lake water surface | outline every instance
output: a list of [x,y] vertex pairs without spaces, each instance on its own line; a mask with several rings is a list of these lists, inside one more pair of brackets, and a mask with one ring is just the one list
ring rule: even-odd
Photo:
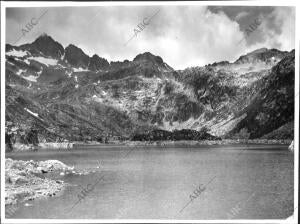
[[[6,157],[19,160],[40,160],[57,159],[77,169],[96,171],[87,175],[68,175],[57,177],[72,185],[54,197],[26,202],[33,206],[26,207],[21,204],[18,209],[10,218],[62,218],[121,219],[258,219],[273,219],[286,218],[292,215],[294,210],[293,199],[294,186],[293,177],[293,154],[287,150],[288,146],[268,145],[246,146],[241,145],[237,146],[202,146],[197,148],[181,147],[174,148],[150,147],[103,147],[99,148],[95,147],[84,148],[68,151],[47,151],[12,153],[6,154]],[[78,200],[78,193],[89,184],[95,186],[80,203],[71,209]],[[200,194],[184,208],[190,200],[190,196],[202,183],[202,187],[211,181]],[[103,179],[96,183],[103,174]]]

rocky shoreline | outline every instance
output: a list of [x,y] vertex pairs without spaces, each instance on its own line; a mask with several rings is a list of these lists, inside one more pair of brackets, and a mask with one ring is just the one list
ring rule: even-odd
[[46,149],[56,149],[54,150],[63,149],[72,149],[74,144],[73,142],[49,142],[45,143],[40,143],[36,145],[32,144],[26,144],[16,143],[12,145],[12,151],[36,151]]
[[290,145],[292,142],[292,140],[275,140],[259,139],[247,140],[241,139],[239,140],[225,139],[223,140],[212,140],[192,141],[143,141],[145,142],[137,141],[130,141],[125,143],[126,145],[133,146],[137,146],[141,145],[141,146],[145,145],[162,146],[196,146],[215,145],[228,145],[249,144],[254,144],[252,145],[259,144],[271,145],[275,144],[286,145]]
[[287,145],[291,145],[294,141],[291,139],[281,139],[277,140],[263,139],[224,139],[222,140],[202,140],[198,141],[194,140],[184,140],[174,141],[170,140],[152,141],[110,141],[107,143],[101,143],[96,141],[78,142],[63,142],[61,143],[57,142],[39,143],[38,145],[28,144],[23,144],[17,143],[12,145],[13,152],[26,151],[51,150],[69,150],[86,146],[92,146],[90,145],[102,147],[108,146],[106,147],[113,146],[194,146],[217,145],[226,145],[249,144],[263,144],[270,145],[274,144]]
[[5,159],[5,205],[13,205],[18,202],[22,202],[28,200],[34,200],[35,198],[46,197],[50,197],[55,195],[59,192],[64,189],[67,184],[60,180],[56,180],[50,179],[45,177],[45,174],[50,173],[59,175],[63,175],[66,173],[77,173],[74,169],[74,167],[70,167],[61,162],[57,160],[51,160],[36,162],[32,160],[28,161],[16,160],[9,159]]

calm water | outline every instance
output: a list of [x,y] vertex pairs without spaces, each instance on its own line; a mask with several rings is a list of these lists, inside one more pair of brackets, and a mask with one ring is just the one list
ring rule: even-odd
[[[287,151],[287,146],[253,146],[250,151],[248,147],[240,146],[204,146],[200,148],[161,148],[157,147],[135,148],[126,156],[131,149],[123,147],[78,149],[73,151],[29,152],[14,154],[6,154],[9,158],[25,160],[38,160],[57,159],[78,169],[93,170],[97,172],[82,176],[67,175],[59,178],[73,185],[68,187],[57,196],[51,198],[28,201],[33,206],[25,207],[22,203],[11,218],[75,218],[122,219],[226,219],[230,217],[234,219],[271,219],[285,218],[293,214],[293,154]],[[76,206],[71,209],[78,199],[77,194],[89,184],[93,185],[103,174],[104,176],[91,192]],[[181,212],[183,208],[190,200],[190,196],[201,184],[206,185],[213,177],[214,179],[207,185],[205,190],[198,196]],[[100,169],[95,168],[100,164]],[[233,212],[234,207],[237,212]]]

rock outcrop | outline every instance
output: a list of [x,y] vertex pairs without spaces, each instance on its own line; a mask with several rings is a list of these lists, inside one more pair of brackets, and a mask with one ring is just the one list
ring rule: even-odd
[[289,145],[288,149],[293,152],[294,152],[294,141],[291,141],[293,142]]
[[51,160],[36,162],[32,160],[28,161],[15,160],[9,159],[5,159],[5,204],[14,204],[18,201],[33,200],[36,198],[41,197],[53,196],[63,189],[66,185],[63,181],[59,180],[54,180],[46,178],[43,174],[50,173],[58,174],[63,173],[77,173],[74,169],[74,167],[70,167],[61,162],[57,160]]

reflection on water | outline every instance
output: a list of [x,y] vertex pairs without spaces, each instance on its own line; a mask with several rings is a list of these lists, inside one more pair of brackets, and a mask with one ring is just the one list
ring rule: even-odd
[[[71,151],[33,152],[10,154],[6,156],[14,159],[31,160],[38,160],[57,159],[78,169],[87,169],[97,171],[85,176],[67,175],[59,178],[72,185],[55,197],[32,201],[33,206],[29,207],[22,206],[9,218],[73,218],[124,219],[272,219],[286,218],[292,214],[294,209],[293,202],[293,155],[287,151],[287,146],[257,146],[251,150],[245,146],[204,146],[200,148],[135,148],[128,156],[124,156],[131,148],[80,149]],[[190,196],[195,190],[209,182],[213,177],[214,179],[192,202]],[[86,188],[90,189],[75,207],[74,205],[78,200],[78,196]],[[188,203],[190,204],[181,212],[179,211]],[[98,182],[101,175],[105,175]]]

